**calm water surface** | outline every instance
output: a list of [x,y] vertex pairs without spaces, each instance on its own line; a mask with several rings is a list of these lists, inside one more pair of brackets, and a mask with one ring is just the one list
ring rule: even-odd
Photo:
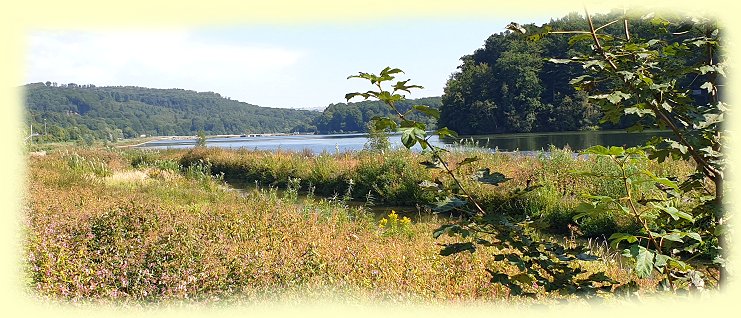
[[[671,131],[646,131],[639,133],[628,133],[624,131],[584,131],[580,132],[528,133],[466,136],[456,140],[440,140],[437,136],[433,136],[430,140],[433,145],[451,148],[461,145],[482,147],[494,151],[521,151],[525,152],[546,150],[552,145],[561,148],[568,146],[575,151],[582,150],[595,145],[614,146],[634,146],[643,144],[653,136],[671,136]],[[207,147],[231,148],[236,149],[241,148],[257,150],[278,150],[299,151],[310,150],[314,153],[355,151],[362,150],[367,140],[366,134],[337,134],[335,135],[296,135],[274,136],[240,137],[209,138],[206,142]],[[197,140],[191,139],[184,140],[161,140],[149,142],[139,146],[141,148],[165,149],[170,148],[193,148]],[[396,134],[389,137],[393,147],[401,147],[400,136]]]

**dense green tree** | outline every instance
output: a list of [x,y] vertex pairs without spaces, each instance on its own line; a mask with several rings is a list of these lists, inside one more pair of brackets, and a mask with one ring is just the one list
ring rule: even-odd
[[[364,101],[355,103],[343,103],[331,104],[324,110],[322,114],[316,117],[312,123],[317,132],[325,134],[332,133],[363,132],[366,131],[368,123],[375,117],[382,116],[388,116],[392,114],[392,110],[386,105],[378,101]],[[435,108],[439,108],[441,104],[440,97],[431,97],[418,99],[402,100],[398,102],[399,109],[406,112],[410,110],[415,105],[426,105]],[[424,118],[425,122],[434,125],[434,119]],[[417,114],[409,114],[416,119],[423,120],[423,118]]]
[[311,111],[260,107],[229,99],[222,98],[220,94],[209,92],[202,93],[180,89],[154,89],[138,87],[97,87],[93,85],[79,85],[72,83],[57,87],[52,83],[38,83],[25,85],[28,123],[41,128],[45,118],[48,125],[56,127],[49,131],[48,140],[60,141],[65,140],[99,139],[106,140],[124,137],[137,137],[142,134],[153,135],[195,135],[197,131],[203,130],[208,134],[230,134],[291,132],[301,125],[308,125],[320,113]]
[[[614,121],[600,121],[601,111],[582,94],[578,93],[570,84],[571,80],[584,74],[584,68],[574,64],[556,63],[543,63],[548,59],[566,59],[570,57],[591,52],[594,48],[583,40],[591,35],[582,33],[575,36],[545,36],[550,30],[573,30],[586,25],[586,19],[579,14],[573,13],[562,18],[553,20],[541,26],[523,25],[524,34],[508,31],[492,35],[485,41],[484,46],[461,58],[461,64],[447,82],[442,99],[441,114],[438,126],[446,126],[463,134],[580,130],[598,128],[609,129],[629,127],[643,121],[638,115],[623,116]],[[676,35],[660,31],[664,26],[651,23],[651,19],[638,19],[631,26],[631,33],[638,38],[660,33],[663,41],[673,36],[672,41],[698,36],[690,31]],[[691,54],[668,58],[665,62],[673,65],[669,68],[680,69],[696,63],[701,57]],[[595,23],[602,25],[624,16],[622,9],[605,14],[593,16]],[[624,31],[621,23],[612,23],[603,28],[605,37],[619,37]],[[604,89],[620,84],[613,81],[594,82],[597,87]],[[684,77],[676,79],[681,84],[689,84],[694,78]],[[698,82],[693,89],[700,90]]]

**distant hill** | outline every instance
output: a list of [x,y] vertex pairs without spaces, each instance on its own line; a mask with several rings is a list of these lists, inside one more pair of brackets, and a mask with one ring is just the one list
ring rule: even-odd
[[47,82],[24,85],[27,116],[27,122],[33,125],[36,132],[42,131],[45,122],[49,140],[59,141],[126,138],[139,136],[143,134],[159,136],[170,135],[196,135],[199,130],[204,130],[206,134],[231,134],[293,132],[312,132],[316,129],[309,124],[322,113],[315,111],[261,107],[223,97],[219,93],[207,92],[198,92],[181,89],[158,89],[126,86],[98,87],[91,85],[62,84]]

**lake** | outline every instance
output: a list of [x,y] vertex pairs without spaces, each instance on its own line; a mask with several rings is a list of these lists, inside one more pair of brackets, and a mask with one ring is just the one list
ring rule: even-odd
[[[434,145],[449,148],[459,147],[461,144],[467,146],[475,146],[502,152],[517,151],[525,152],[547,150],[551,144],[561,149],[566,145],[575,150],[582,150],[595,145],[614,146],[632,146],[641,145],[654,136],[667,137],[671,135],[671,131],[646,131],[638,133],[628,133],[624,131],[582,131],[574,132],[530,133],[465,136],[455,140],[445,139],[441,140],[436,136],[431,137],[430,142]],[[362,150],[367,140],[366,134],[336,134],[332,135],[292,135],[208,138],[206,142],[206,147],[235,148],[241,148],[257,150],[276,150],[299,151],[310,150],[315,153],[355,151]],[[192,148],[197,143],[195,139],[165,139],[150,142],[137,146],[143,148],[165,149],[170,148]],[[394,134],[389,137],[393,147],[402,147],[399,134]]]

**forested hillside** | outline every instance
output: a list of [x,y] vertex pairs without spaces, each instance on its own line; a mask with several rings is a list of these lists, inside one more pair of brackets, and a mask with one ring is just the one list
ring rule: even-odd
[[[439,126],[455,130],[462,134],[558,131],[567,131],[600,128],[625,128],[636,122],[638,116],[628,117],[619,122],[600,122],[602,111],[591,104],[584,93],[575,91],[568,81],[581,75],[582,68],[574,64],[557,63],[559,59],[565,59],[592,50],[588,41],[576,41],[579,37],[592,36],[588,34],[545,34],[549,31],[582,30],[588,25],[584,17],[575,13],[539,26],[531,24],[522,26],[526,31],[524,35],[508,31],[490,36],[481,48],[461,58],[462,63],[448,81],[443,95]],[[663,40],[669,43],[666,54],[671,54],[672,44],[697,35],[683,24],[668,24],[646,15],[646,18],[631,20],[630,29],[633,37],[639,38],[657,34],[668,34]],[[592,17],[595,24],[600,25],[622,17],[624,13],[620,10]],[[606,32],[615,37],[624,36],[621,22],[605,27]],[[676,67],[688,65],[698,57],[690,56],[675,56]],[[669,33],[657,32],[661,28],[670,29]],[[681,78],[677,81],[692,81],[692,78]],[[700,94],[698,81],[695,93]],[[610,86],[610,82],[597,85]],[[556,63],[549,61],[556,58]]]
[[56,141],[128,138],[142,135],[195,135],[200,129],[210,134],[277,133],[275,132],[314,131],[306,123],[321,113],[313,111],[261,107],[223,97],[217,93],[209,92],[198,92],[180,89],[157,89],[137,87],[97,87],[93,85],[61,84],[47,82],[30,84],[25,86],[27,112],[27,121],[34,126],[36,133],[42,130],[45,122],[49,140]]
[[[362,132],[366,131],[366,125],[374,117],[379,116],[392,117],[396,116],[388,106],[379,101],[363,101],[354,103],[344,103],[330,104],[320,116],[316,117],[313,123],[319,133]],[[440,97],[429,97],[424,98],[404,100],[400,101],[396,104],[400,111],[404,112],[409,111],[415,105],[424,105],[440,109],[441,101]],[[416,113],[410,113],[410,119],[421,121],[425,122],[429,127],[434,127],[434,120],[420,115]]]

